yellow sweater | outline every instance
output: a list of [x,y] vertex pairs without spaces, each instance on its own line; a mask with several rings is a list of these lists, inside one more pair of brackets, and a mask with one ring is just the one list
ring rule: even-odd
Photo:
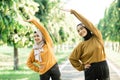
[[73,66],[74,67],[78,70],[80,71],[84,70],[84,65],[88,63],[90,64],[93,63],[103,61],[105,60],[105,54],[103,42],[101,33],[100,32],[93,24],[80,14],[75,11],[76,10],[71,10],[71,13],[75,15],[89,30],[93,33],[93,36],[88,40],[80,42],[75,48],[71,54],[69,58],[70,61]]
[[[31,69],[37,72],[39,72],[39,74],[43,74],[49,70],[52,66],[56,64],[57,61],[54,54],[53,49],[53,43],[51,38],[49,34],[42,24],[37,22],[37,21],[33,19],[34,20],[29,21],[31,22],[41,31],[45,39],[46,43],[43,47],[44,51],[42,52],[41,52],[40,56],[41,54],[42,62],[40,62],[36,60],[35,59],[34,52],[33,48],[28,58],[27,62],[27,66]],[[43,69],[41,69],[35,64],[37,63],[39,65],[43,65]]]

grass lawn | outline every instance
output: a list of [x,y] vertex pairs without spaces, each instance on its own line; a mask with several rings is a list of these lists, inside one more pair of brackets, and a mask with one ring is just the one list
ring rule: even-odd
[[[18,49],[19,55],[19,70],[15,71],[13,69],[13,63],[14,65],[13,60],[14,62],[13,57],[13,48],[11,47],[4,46],[0,46],[0,80],[39,80],[39,74],[31,70],[25,65],[26,61],[27,58],[31,49],[29,48],[22,48]],[[58,64],[60,64],[68,58],[70,51],[66,51],[64,52],[60,51],[60,52],[55,53],[56,57],[58,60]]]
[[[14,65],[13,60],[14,62],[13,57],[13,49],[12,47],[0,46],[0,80],[39,80],[39,74],[31,70],[25,65],[26,61],[27,58],[31,49],[29,48],[20,48],[18,52],[19,52],[19,70],[15,71],[13,69],[13,63]],[[113,63],[120,68],[120,53],[117,53],[113,51],[110,49],[106,49],[107,58]],[[70,51],[64,51],[64,52],[61,50],[59,51],[55,54],[57,59],[58,59],[58,64],[62,64],[67,58],[68,60],[68,58]]]

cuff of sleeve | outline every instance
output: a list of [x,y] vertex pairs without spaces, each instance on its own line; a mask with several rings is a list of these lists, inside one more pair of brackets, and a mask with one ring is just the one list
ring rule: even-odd
[[71,9],[70,12],[72,15],[74,12],[74,10]]

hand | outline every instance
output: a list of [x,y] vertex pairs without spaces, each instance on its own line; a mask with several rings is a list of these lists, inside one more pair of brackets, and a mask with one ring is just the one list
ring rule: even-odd
[[59,9],[67,12],[70,12],[72,10],[68,9],[63,9],[61,8]]
[[26,20],[23,21],[27,22],[31,22],[32,20],[33,19],[30,19]]
[[91,65],[89,64],[85,64],[84,68],[86,69],[90,68]]
[[45,66],[41,65],[40,64],[39,69],[43,69],[44,67]]

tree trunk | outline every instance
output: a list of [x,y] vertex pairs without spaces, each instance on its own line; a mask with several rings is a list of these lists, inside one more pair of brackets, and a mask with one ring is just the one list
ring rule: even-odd
[[119,41],[118,49],[118,53],[120,53],[120,43]]
[[112,49],[114,52],[114,42],[112,42]]
[[18,50],[14,45],[14,70],[18,70]]

